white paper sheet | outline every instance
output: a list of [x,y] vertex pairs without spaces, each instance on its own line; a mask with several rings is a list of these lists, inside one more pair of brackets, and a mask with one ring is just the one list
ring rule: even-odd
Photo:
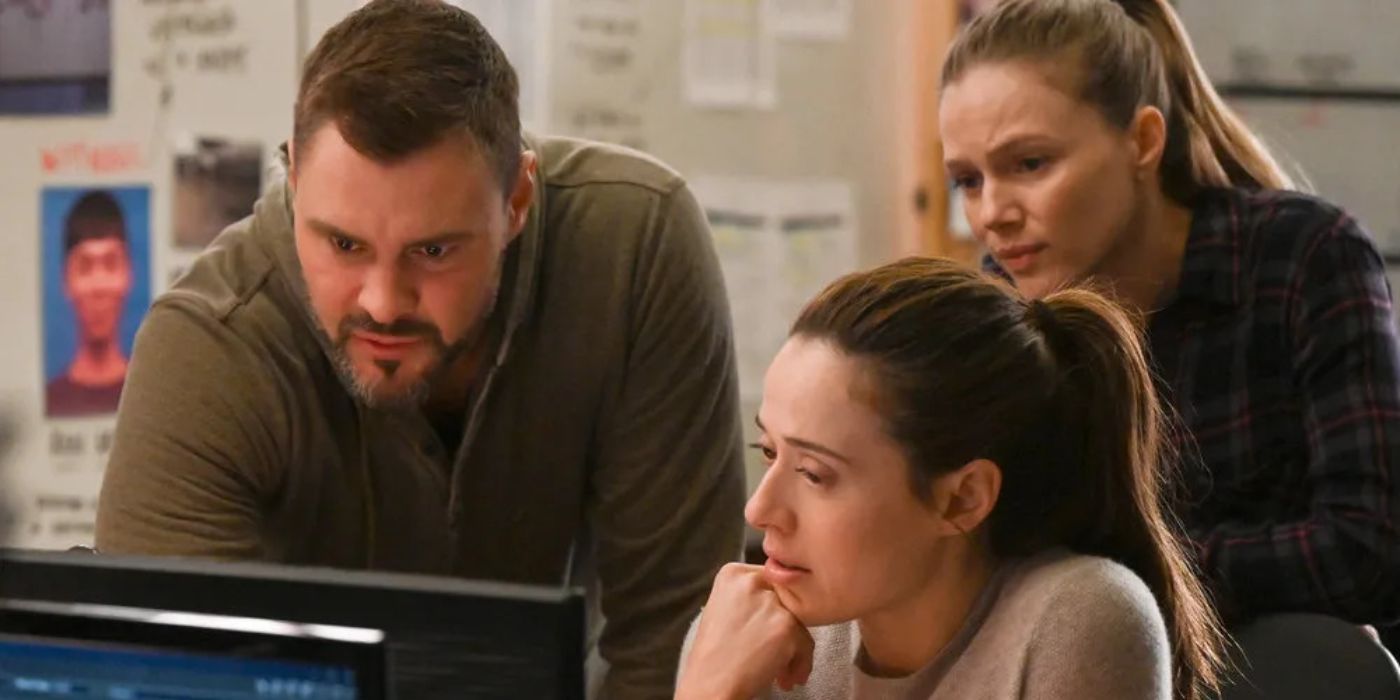
[[773,14],[772,25],[774,33],[781,38],[827,41],[843,40],[849,35],[852,10],[852,0],[770,0],[770,8]]
[[517,73],[521,89],[520,102],[521,118],[526,129],[547,130],[549,86],[550,4],[549,0],[448,0],[451,4],[461,7],[476,16],[501,46]]
[[64,549],[74,546],[92,546],[97,500],[103,473],[111,446],[114,417],[104,416],[88,420],[48,422],[45,429],[34,431],[33,439],[44,439],[47,444],[41,448],[48,462],[8,471],[3,480],[8,493],[20,495],[7,497],[5,507],[11,511],[11,520],[5,524],[4,541],[10,545],[41,549]]
[[857,263],[857,248],[854,221],[853,193],[849,184],[841,181],[786,182],[776,186],[774,205],[776,226],[782,245],[782,269],[781,280],[786,297],[780,301],[778,312],[785,319],[781,326],[786,330],[809,300],[836,278],[854,269]]
[[557,45],[565,57],[561,63],[568,72],[567,84],[558,84],[554,96],[554,130],[572,136],[615,143],[642,150],[649,148],[648,124],[645,107],[651,91],[645,70],[647,29],[642,12],[642,0],[575,0],[557,9]]
[[686,0],[684,15],[683,84],[686,99],[693,105],[702,107],[771,109],[776,106],[775,38],[770,26],[771,14],[767,0]]
[[850,183],[830,180],[774,180],[758,178],[701,177],[692,181],[692,188],[708,215],[728,292],[734,323],[742,399],[752,402],[760,398],[765,370],[786,339],[788,330],[805,303],[835,278],[856,268],[857,258],[853,195]]

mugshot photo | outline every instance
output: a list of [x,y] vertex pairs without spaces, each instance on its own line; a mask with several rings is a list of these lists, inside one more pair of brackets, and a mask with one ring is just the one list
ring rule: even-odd
[[150,301],[150,189],[144,186],[100,188],[48,187],[41,193],[42,221],[44,357],[44,415],[53,418],[107,414],[116,411],[135,334]]

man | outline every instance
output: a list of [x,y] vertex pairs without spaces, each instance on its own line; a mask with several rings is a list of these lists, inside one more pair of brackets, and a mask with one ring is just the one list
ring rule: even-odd
[[64,257],[63,289],[72,306],[77,326],[78,343],[72,362],[46,385],[46,414],[52,418],[107,413],[116,410],[123,387],[128,361],[121,347],[119,336],[122,312],[131,289],[133,278],[123,214],[115,198],[107,191],[93,190],[80,197],[66,216],[63,235]]
[[285,184],[274,184],[247,219],[229,228],[149,313],[138,338],[98,511],[97,546],[102,551],[190,555],[421,572],[556,585],[568,579],[571,560],[596,563],[606,624],[598,647],[611,668],[602,688],[604,698],[669,697],[679,645],[719,566],[740,552],[743,479],[732,332],[718,267],[701,210],[677,174],[639,154],[573,140],[520,138],[516,75],[477,20],[438,1],[379,0],[331,28],[307,60],[297,102]]

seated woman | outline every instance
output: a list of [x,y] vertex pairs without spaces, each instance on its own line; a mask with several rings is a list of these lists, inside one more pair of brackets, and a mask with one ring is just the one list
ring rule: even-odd
[[1132,318],[1096,293],[1069,289],[1029,303],[1007,283],[943,260],[909,259],[837,280],[805,308],[768,372],[757,421],[768,469],[746,508],[746,520],[764,532],[765,566],[730,564],[721,571],[683,652],[676,698],[1035,698],[1196,700],[1217,687],[1224,644],[1221,628],[1162,503],[1172,484],[1162,414]]

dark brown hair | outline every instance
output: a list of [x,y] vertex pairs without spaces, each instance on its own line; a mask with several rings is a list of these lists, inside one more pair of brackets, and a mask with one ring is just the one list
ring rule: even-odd
[[1166,143],[1159,170],[1164,193],[1179,203],[1189,204],[1201,188],[1232,186],[1254,189],[1296,189],[1299,185],[1283,170],[1261,141],[1221,99],[1199,64],[1182,24],[1166,0],[1004,0],[969,24],[952,43],[943,67],[942,83],[945,87],[957,81],[972,66],[988,62],[1030,59],[1062,71],[1081,99],[1097,107],[1112,126],[1127,129],[1140,107],[1151,106],[1163,112],[1167,125]]
[[792,335],[824,341],[862,364],[873,379],[877,406],[889,433],[907,454],[915,494],[927,499],[934,478],[982,457],[996,463],[1002,471],[1002,491],[985,527],[994,554],[1015,557],[1057,547],[1114,559],[1136,572],[1156,595],[1171,641],[1177,699],[1198,700],[1217,687],[1224,658],[1225,636],[1166,502],[1174,490],[1175,466],[1165,418],[1139,338],[1138,320],[1103,296],[1084,289],[1059,291],[1040,302],[1029,302],[1006,283],[946,260],[911,258],[838,279],[805,307],[792,329]]
[[79,198],[67,215],[64,226],[64,255],[70,254],[76,246],[86,241],[107,238],[115,238],[126,244],[125,218],[116,199],[110,192],[103,190],[94,190],[86,193]]
[[513,188],[522,150],[517,77],[502,50],[473,15],[437,0],[373,0],[327,31],[306,60],[295,107],[293,144],[298,158],[309,149],[312,136],[326,122],[334,122],[345,140],[358,151],[381,162],[393,162],[429,146],[454,133],[469,134],[491,166],[507,196]]

